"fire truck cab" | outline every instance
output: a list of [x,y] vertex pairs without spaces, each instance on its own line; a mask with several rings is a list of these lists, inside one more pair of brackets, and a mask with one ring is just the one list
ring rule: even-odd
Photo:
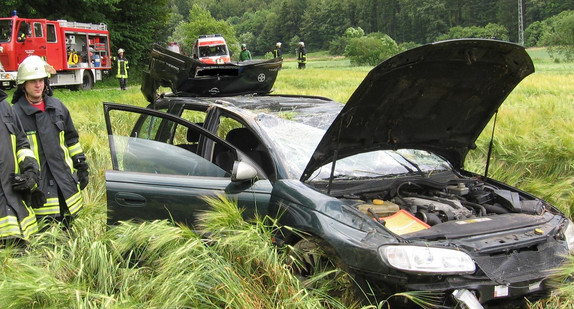
[[220,34],[213,34],[209,35],[200,35],[198,39],[195,40],[193,47],[192,57],[202,62],[209,64],[221,64],[231,62],[231,59],[229,50],[225,40]]
[[64,20],[51,21],[44,19],[36,19],[20,18],[15,13],[9,18],[0,18],[0,88],[10,88],[15,86],[17,82],[17,73],[19,64],[27,57],[31,55],[36,55],[45,59],[57,72],[50,77],[50,86],[69,86],[73,88],[86,90],[93,88],[94,83],[102,79],[102,72],[110,70],[112,65],[110,49],[109,33],[105,24],[98,24],[71,22]]

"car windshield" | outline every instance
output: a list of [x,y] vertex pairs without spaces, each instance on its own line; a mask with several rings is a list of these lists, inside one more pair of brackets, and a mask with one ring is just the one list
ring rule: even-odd
[[[278,116],[261,113],[257,118],[261,127],[269,137],[273,144],[274,149],[286,164],[290,178],[300,178],[307,164],[329,125],[336,115],[315,115],[311,117],[294,117],[289,120]],[[389,150],[373,151],[357,154],[337,161],[334,175],[336,179],[348,179],[386,177],[394,175],[412,173],[429,173],[435,171],[452,169],[448,162],[437,156],[426,151],[411,149],[402,149],[397,151]],[[331,164],[327,164],[316,170],[309,179],[314,180],[328,179],[331,171]]]
[[205,57],[218,56],[223,56],[227,54],[225,45],[215,45],[213,46],[203,46],[199,48],[201,57]]
[[0,20],[0,42],[10,42],[11,38],[12,30],[12,21],[10,20]]

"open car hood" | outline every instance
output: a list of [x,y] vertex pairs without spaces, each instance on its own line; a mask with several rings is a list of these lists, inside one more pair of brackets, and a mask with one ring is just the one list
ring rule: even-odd
[[519,82],[534,71],[534,66],[528,54],[522,46],[506,42],[480,39],[463,39],[439,42],[408,50],[383,62],[370,71],[328,129],[316,149],[301,178],[304,182],[318,168],[335,160],[370,151],[408,148],[425,150],[442,156],[456,168],[460,168],[469,150],[475,148],[475,141],[504,100]]

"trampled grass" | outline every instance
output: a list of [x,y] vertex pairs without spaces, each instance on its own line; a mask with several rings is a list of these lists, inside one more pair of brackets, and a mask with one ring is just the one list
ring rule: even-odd
[[[61,99],[70,109],[90,164],[91,182],[85,192],[86,207],[71,230],[64,231],[57,227],[50,227],[35,236],[26,248],[7,248],[0,251],[3,266],[0,270],[0,308],[219,308],[335,308],[358,307],[353,304],[342,304],[340,300],[331,298],[326,290],[307,290],[287,271],[284,253],[270,243],[270,231],[275,227],[268,223],[247,224],[238,218],[238,214],[229,203],[218,204],[218,211],[204,217],[204,229],[217,236],[220,241],[207,243],[190,230],[164,222],[151,222],[140,224],[127,223],[107,229],[105,221],[105,194],[104,171],[111,168],[107,134],[103,116],[102,102],[107,101],[142,106],[147,105],[137,86],[132,84],[127,91],[120,91],[113,80],[97,85],[94,91],[80,92],[55,89],[55,96]],[[574,63],[557,63],[550,60],[543,50],[531,50],[537,71],[521,83],[501,108],[497,119],[493,153],[489,172],[490,176],[542,197],[574,217],[574,106]],[[345,59],[310,58],[306,70],[297,70],[295,60],[286,61],[275,85],[276,93],[326,96],[345,103],[371,67],[351,67]],[[562,277],[558,278],[557,295],[543,302],[532,304],[531,308],[573,308],[572,284],[562,283],[574,271],[572,263],[564,267]],[[483,174],[493,122],[491,121],[477,142],[477,149],[471,152],[465,165],[470,170]]]

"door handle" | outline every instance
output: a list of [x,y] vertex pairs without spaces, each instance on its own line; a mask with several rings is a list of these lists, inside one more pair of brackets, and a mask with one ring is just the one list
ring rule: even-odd
[[120,192],[115,194],[114,199],[118,205],[126,207],[144,207],[146,202],[146,200],[144,196],[138,194],[126,192]]

